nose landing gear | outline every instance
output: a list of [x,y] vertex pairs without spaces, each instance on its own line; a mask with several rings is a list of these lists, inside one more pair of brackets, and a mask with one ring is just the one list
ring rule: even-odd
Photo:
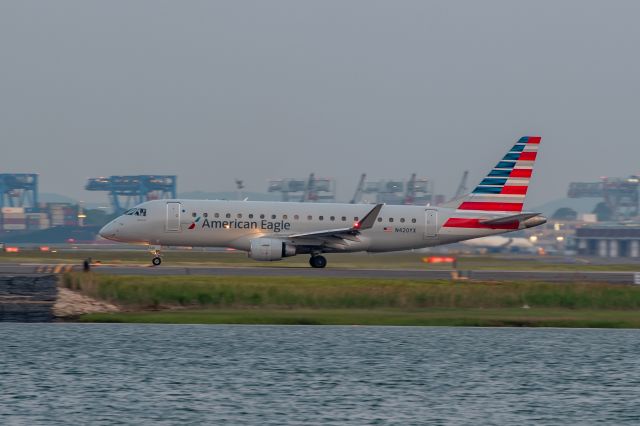
[[310,265],[314,268],[322,268],[326,267],[327,263],[327,261],[325,257],[321,255],[312,255],[309,261]]

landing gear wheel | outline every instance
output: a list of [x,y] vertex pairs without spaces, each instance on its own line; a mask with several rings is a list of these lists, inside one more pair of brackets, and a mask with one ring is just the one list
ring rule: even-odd
[[320,255],[315,255],[311,257],[309,261],[310,265],[314,268],[323,268],[327,265],[327,261],[325,257]]
[[155,266],[159,266],[160,265],[162,261],[160,257],[154,257],[152,260],[152,264]]

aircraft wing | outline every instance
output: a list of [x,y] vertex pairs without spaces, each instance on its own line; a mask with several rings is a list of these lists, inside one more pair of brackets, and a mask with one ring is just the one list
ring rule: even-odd
[[540,215],[540,213],[523,213],[514,215],[501,217],[493,219],[481,220],[480,223],[484,225],[502,225],[515,222],[522,222],[533,217]]
[[326,240],[335,239],[358,241],[357,236],[361,231],[372,228],[384,204],[376,204],[369,213],[351,227],[349,228],[341,228],[318,231],[288,235],[287,238],[292,239],[303,239],[307,240],[312,239]]

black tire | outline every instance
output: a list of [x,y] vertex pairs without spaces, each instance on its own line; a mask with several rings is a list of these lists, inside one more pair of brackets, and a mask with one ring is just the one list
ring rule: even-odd
[[155,266],[159,266],[160,265],[162,261],[160,257],[154,257],[152,260],[152,264]]
[[320,255],[315,255],[310,258],[310,265],[314,268],[322,268],[326,267],[327,263],[327,261],[325,257]]

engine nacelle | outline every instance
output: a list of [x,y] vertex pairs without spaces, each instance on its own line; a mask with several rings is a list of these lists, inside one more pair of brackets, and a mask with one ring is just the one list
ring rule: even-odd
[[271,238],[257,238],[250,241],[250,250],[248,256],[252,259],[260,261],[273,261],[280,260],[285,257],[295,256],[296,252],[296,247],[286,243],[279,239]]

